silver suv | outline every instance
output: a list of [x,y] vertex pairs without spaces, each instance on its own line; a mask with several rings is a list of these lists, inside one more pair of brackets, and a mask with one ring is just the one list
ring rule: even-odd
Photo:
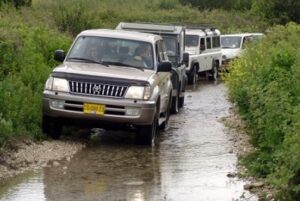
[[56,67],[51,74],[45,85],[45,89],[43,93],[43,116],[42,127],[44,132],[53,138],[59,138],[65,125],[79,125],[106,128],[132,128],[137,130],[137,142],[141,144],[153,144],[157,133],[158,126],[165,128],[168,122],[172,95],[171,71],[172,65],[168,60],[164,47],[162,38],[156,35],[123,31],[98,29],[100,30],[90,30],[84,31],[77,36],[67,55],[61,50],[57,50],[54,56],[57,61],[63,62],[60,66]]

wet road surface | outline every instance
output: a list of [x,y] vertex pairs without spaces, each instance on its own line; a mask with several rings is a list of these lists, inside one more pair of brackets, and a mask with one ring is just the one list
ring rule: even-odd
[[178,115],[173,115],[170,120],[169,130],[160,133],[155,147],[135,146],[133,133],[128,133],[96,130],[92,130],[90,146],[73,157],[71,161],[62,161],[58,167],[49,167],[22,175],[0,186],[0,201],[94,201],[98,200],[111,201],[198,201],[228,201],[237,200],[257,201],[256,197],[243,190],[244,181],[234,178],[228,178],[227,173],[236,171],[237,156],[230,151],[231,147],[228,134],[226,134],[224,125],[220,122],[220,118],[229,115],[230,104],[226,98],[226,89],[223,83],[202,82],[195,88],[190,88],[186,93],[186,101],[185,106]]

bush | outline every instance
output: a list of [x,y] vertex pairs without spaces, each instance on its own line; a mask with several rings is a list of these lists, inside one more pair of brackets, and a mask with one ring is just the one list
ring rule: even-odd
[[0,0],[0,6],[2,6],[2,4],[12,4],[17,8],[21,7],[22,6],[31,6],[32,0]]
[[41,96],[44,84],[52,68],[57,64],[53,59],[53,55],[54,50],[60,48],[67,49],[71,42],[70,38],[50,29],[46,26],[31,26],[17,19],[25,17],[12,9],[8,11],[8,15],[0,20],[0,79],[0,147],[10,136],[25,135],[37,137],[41,136],[40,124],[41,118]]
[[122,21],[131,22],[143,22],[195,24],[211,24],[220,29],[222,33],[229,32],[260,32],[265,30],[268,25],[258,17],[251,15],[250,11],[237,11],[233,12],[229,11],[212,9],[199,12],[199,10],[188,6],[183,6],[176,0],[155,0],[149,1],[145,0],[137,1],[130,0],[124,1],[115,0],[111,1],[105,0],[101,1],[89,0],[79,0],[75,1],[69,0],[62,1],[54,0],[45,7],[46,2],[42,1],[32,6],[35,8],[40,8],[44,9],[45,13],[51,11],[54,20],[60,31],[65,31],[70,33],[74,36],[84,29],[101,28],[115,28],[118,23]]
[[300,1],[298,0],[289,0],[285,1],[279,0],[254,0],[254,2],[252,8],[254,12],[260,15],[271,22],[272,23],[277,24],[275,23],[285,24],[290,21],[300,22]]
[[299,180],[300,166],[299,158],[300,148],[300,131],[299,126],[300,122],[299,113],[300,101],[299,97],[300,91],[300,56],[299,52],[300,48],[300,26],[292,23],[285,26],[277,26],[271,29],[265,39],[260,43],[249,46],[243,57],[233,62],[229,73],[226,77],[226,83],[229,87],[230,91],[230,97],[236,102],[240,109],[242,117],[246,120],[252,139],[253,144],[257,147],[257,151],[249,156],[246,160],[250,171],[262,177],[266,177],[280,188],[283,186],[287,187],[281,191],[289,194],[299,196],[299,192],[300,184]]

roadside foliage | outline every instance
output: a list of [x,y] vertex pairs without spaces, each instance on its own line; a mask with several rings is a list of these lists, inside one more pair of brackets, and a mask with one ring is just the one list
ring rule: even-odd
[[253,145],[257,148],[255,152],[246,158],[245,161],[251,172],[261,177],[268,178],[271,183],[277,186],[281,194],[283,200],[294,200],[300,197],[300,89],[300,25],[294,23],[290,23],[285,26],[276,26],[268,30],[266,37],[259,43],[249,45],[242,57],[234,61],[229,69],[230,73],[226,77],[226,82],[230,90],[230,96],[239,108],[241,116],[246,120]]
[[3,146],[9,137],[19,135],[31,135],[36,137],[41,136],[40,126],[41,114],[40,110],[41,102],[41,93],[43,89],[44,83],[53,67],[57,64],[53,58],[53,51],[59,47],[67,49],[71,42],[70,38],[42,24],[28,24],[26,18],[32,18],[25,13],[20,13],[12,8],[7,8],[1,11],[0,28],[0,145]]

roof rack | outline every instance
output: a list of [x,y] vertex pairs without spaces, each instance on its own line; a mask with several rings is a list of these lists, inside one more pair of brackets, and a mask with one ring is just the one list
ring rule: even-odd
[[169,34],[179,34],[186,28],[183,26],[178,25],[163,23],[158,23],[140,22],[121,22],[117,25],[116,29],[131,30],[139,31],[144,32],[152,33]]
[[159,24],[141,23],[119,23],[121,24],[121,28],[125,29],[140,30],[157,31],[173,32],[177,29],[172,25],[165,25]]
[[216,30],[216,29],[213,25],[207,24],[189,24],[184,26],[188,29],[197,29],[204,30],[204,31],[208,29],[212,31]]

